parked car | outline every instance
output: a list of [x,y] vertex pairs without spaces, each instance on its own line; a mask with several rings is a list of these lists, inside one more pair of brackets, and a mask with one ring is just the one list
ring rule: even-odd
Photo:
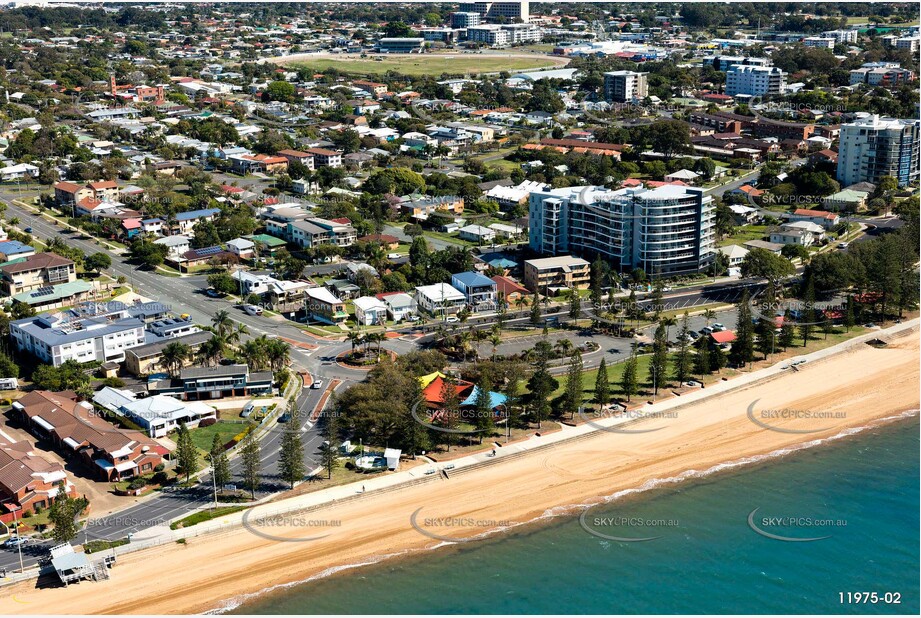
[[721,323],[715,323],[712,325],[714,331],[722,331],[726,330],[726,326]]
[[402,257],[403,256],[399,253],[388,253],[387,256],[388,259],[398,259]]
[[837,248],[840,249],[847,249],[849,245],[849,243],[847,242],[842,242],[838,244]]
[[208,288],[205,292],[206,295],[211,298],[220,298],[223,294],[212,288]]
[[26,537],[20,537],[11,537],[3,543],[3,547],[7,549],[14,549],[18,547],[24,546],[28,543],[29,539]]
[[700,338],[701,337],[701,333],[697,331],[691,331],[687,334],[693,339],[691,340],[696,340]]
[[262,308],[258,307],[259,306],[248,304],[243,305],[243,309],[248,315],[255,316],[262,316],[263,312]]
[[456,316],[447,316],[445,320],[446,323],[457,323],[461,320]]
[[701,331],[703,334],[708,335],[714,332],[714,328],[711,326],[705,326]]

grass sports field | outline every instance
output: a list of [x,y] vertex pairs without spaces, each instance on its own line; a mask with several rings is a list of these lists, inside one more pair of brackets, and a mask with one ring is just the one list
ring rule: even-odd
[[306,66],[320,72],[331,67],[346,73],[365,75],[381,74],[391,70],[410,76],[453,74],[462,75],[559,67],[566,64],[566,60],[536,54],[532,57],[525,55],[448,54],[407,54],[405,55],[385,55],[381,61],[374,60],[374,56],[363,58],[355,56],[328,56],[312,57],[306,55],[295,58],[276,60],[276,62],[298,66]]

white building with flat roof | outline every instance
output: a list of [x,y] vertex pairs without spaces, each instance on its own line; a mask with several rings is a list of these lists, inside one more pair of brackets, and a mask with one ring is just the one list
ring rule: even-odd
[[417,306],[435,316],[453,315],[461,310],[467,304],[465,295],[447,283],[438,283],[433,285],[417,286],[415,294]]
[[747,65],[735,65],[727,70],[726,85],[726,94],[730,96],[744,95],[755,96],[778,95],[783,93],[786,86],[786,80],[787,74],[778,67],[766,67]]
[[837,179],[844,187],[861,182],[878,183],[882,176],[895,177],[900,187],[919,181],[919,132],[921,120],[904,120],[870,115],[854,122],[841,125],[838,156]]

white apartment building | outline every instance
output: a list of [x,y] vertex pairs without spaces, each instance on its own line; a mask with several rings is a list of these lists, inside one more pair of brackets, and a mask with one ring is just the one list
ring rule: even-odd
[[733,66],[739,65],[748,66],[771,66],[771,61],[769,58],[721,55],[706,56],[702,60],[702,67],[711,66],[716,70],[724,72]]
[[837,176],[838,181],[844,186],[865,182],[877,183],[882,176],[894,176],[900,187],[919,181],[919,132],[921,120],[903,120],[870,115],[855,122],[842,125],[840,130]]
[[826,49],[833,49],[836,43],[836,39],[832,37],[808,37],[803,39],[804,46]]
[[727,71],[726,84],[726,94],[730,96],[745,95],[754,96],[777,95],[782,94],[786,86],[786,80],[787,74],[777,67],[744,66],[738,65],[732,67]]
[[480,18],[487,21],[499,18],[503,18],[510,21],[519,21],[525,23],[529,22],[529,1],[522,1],[520,2],[463,2],[459,4],[458,11],[462,13],[474,13],[480,16]]
[[648,83],[647,79],[648,73],[644,73],[622,70],[604,73],[604,96],[607,101],[622,102],[632,102],[641,100],[648,96]]
[[467,28],[467,37],[468,41],[480,43],[492,47],[501,47],[541,41],[541,30],[537,25],[524,23],[517,24],[485,24]]
[[10,327],[10,337],[15,347],[22,352],[28,352],[43,362],[58,366],[71,359],[82,363],[94,361],[106,362],[111,361],[120,362],[125,359],[125,350],[145,343],[145,324],[143,320],[131,316],[127,309],[112,311],[89,312],[75,308],[59,313],[48,313],[11,322]]
[[837,43],[844,43],[846,44],[851,43],[856,44],[858,39],[858,30],[855,29],[851,30],[844,30],[840,29],[838,30],[826,31],[821,33],[822,38],[832,38]]
[[715,211],[712,198],[699,189],[675,185],[666,185],[654,189],[628,188],[612,191],[599,187],[571,187],[531,193],[529,206],[530,248],[540,254],[561,255],[571,252],[576,255],[601,254],[614,262],[622,272],[640,267],[652,276],[696,272],[708,266],[713,259],[715,247]]

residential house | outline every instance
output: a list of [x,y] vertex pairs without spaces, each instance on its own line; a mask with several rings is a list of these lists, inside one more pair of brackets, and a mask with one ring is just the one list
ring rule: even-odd
[[177,213],[174,218],[176,222],[176,228],[175,232],[181,234],[188,234],[192,232],[197,224],[202,221],[213,221],[220,212],[218,208],[211,208]]
[[226,242],[226,249],[241,259],[252,259],[255,255],[255,243],[249,239],[243,238],[237,238]]
[[150,437],[155,438],[164,437],[170,432],[178,429],[182,423],[187,427],[196,428],[203,419],[217,419],[216,409],[200,401],[184,402],[170,396],[159,394],[139,399],[134,392],[105,386],[94,395],[92,402],[120,417],[124,417],[145,430]]
[[840,216],[835,213],[808,209],[796,209],[792,215],[789,215],[789,221],[793,222],[800,221],[809,221],[817,224],[821,226],[826,230],[832,229],[840,224]]
[[412,295],[401,292],[386,293],[378,294],[377,298],[381,299],[386,305],[388,314],[392,320],[399,322],[416,315],[416,302]]
[[[22,260],[17,260],[0,266],[0,284],[5,295],[12,296],[22,293],[40,289],[44,289],[61,284],[76,281],[76,268],[73,261],[50,252],[28,255]],[[15,250],[8,247],[8,251]]]
[[58,497],[76,497],[77,493],[62,464],[50,461],[35,453],[32,445],[26,440],[16,442],[9,439],[0,431],[0,498],[0,514],[18,510],[17,519],[27,516],[41,509],[47,509]]
[[191,238],[185,235],[180,234],[156,239],[153,243],[167,247],[167,258],[175,262],[185,253],[190,250],[190,244]]
[[829,211],[855,213],[867,210],[867,203],[870,193],[847,188],[823,198],[822,203],[825,209]]
[[496,232],[489,228],[475,224],[471,224],[460,228],[458,234],[460,239],[475,242],[478,244],[485,244],[493,242],[496,237]]
[[148,389],[151,394],[164,394],[179,398],[184,401],[196,401],[216,399],[227,397],[240,397],[256,395],[270,395],[273,391],[273,371],[251,372],[246,364],[235,364],[210,367],[190,367],[181,369],[178,377],[158,381],[148,385]]
[[113,482],[151,472],[162,462],[163,456],[169,453],[167,449],[139,431],[120,429],[101,419],[89,402],[78,402],[75,394],[71,392],[32,391],[14,403],[13,408],[32,433],[53,443],[57,451],[67,458],[80,460],[92,470],[100,480]]
[[341,324],[348,318],[348,314],[345,310],[345,305],[342,301],[326,288],[317,287],[305,290],[306,298],[306,306],[307,318],[310,319],[330,324]]
[[824,239],[824,229],[821,225],[804,220],[783,224],[771,231],[769,237],[770,242],[783,245],[792,244],[807,247],[811,246]]
[[35,255],[35,250],[32,246],[16,241],[5,240],[0,243],[0,262],[5,262],[27,258]]
[[475,271],[468,271],[452,275],[451,285],[464,295],[469,309],[474,312],[495,310],[497,297],[497,284],[491,279]]
[[491,278],[495,283],[496,287],[497,297],[510,304],[514,304],[518,299],[531,295],[527,289],[508,277],[498,275]]
[[466,305],[467,300],[465,295],[447,283],[436,283],[434,285],[416,286],[416,302],[418,307],[425,310],[433,316],[443,316],[456,314]]
[[[169,339],[165,339],[127,349],[125,353],[125,370],[132,375],[140,377],[151,373],[165,371],[166,367],[161,364],[163,348],[172,343],[178,343],[188,346],[193,355],[201,345],[212,337],[212,333],[205,331],[200,331]],[[195,361],[190,357],[182,364],[187,365]]]
[[388,314],[388,307],[383,301],[373,296],[364,296],[353,300],[355,320],[360,325],[367,326],[385,324]]

